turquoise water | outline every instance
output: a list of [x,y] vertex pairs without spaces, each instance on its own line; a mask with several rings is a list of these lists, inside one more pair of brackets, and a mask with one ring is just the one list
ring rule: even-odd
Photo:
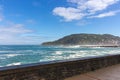
[[110,48],[90,47],[92,48],[84,47],[78,47],[74,46],[64,47],[63,46],[59,47],[48,46],[32,45],[3,45],[5,46],[0,46],[0,67],[16,65],[26,64],[33,63],[49,61],[58,60],[71,59],[75,58],[79,58],[93,56],[112,55],[110,54],[120,54],[120,48]]

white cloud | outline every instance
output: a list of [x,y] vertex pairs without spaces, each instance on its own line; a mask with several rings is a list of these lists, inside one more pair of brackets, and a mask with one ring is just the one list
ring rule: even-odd
[[51,37],[47,38],[49,37],[39,35],[38,33],[30,29],[27,29],[25,25],[23,24],[15,24],[11,22],[6,22],[7,25],[0,25],[0,45],[5,45],[3,44],[7,45],[5,44],[9,45],[13,44],[12,45],[14,44],[19,45],[19,44],[23,45],[28,44],[40,44],[42,42],[52,40],[54,39]]
[[22,44],[23,41],[27,41],[25,40],[21,37],[19,37],[25,34],[31,33],[32,31],[33,30],[26,29],[23,24],[11,24],[13,23],[6,25],[7,26],[2,26],[1,24],[0,29],[0,44],[7,44],[12,43],[13,44],[18,43],[19,45],[20,41]]
[[81,9],[86,10],[86,9],[90,12],[94,12],[106,9],[107,7],[118,2],[120,0],[67,0],[67,1],[72,3],[76,3],[78,8]]
[[103,13],[98,15],[92,16],[89,18],[100,18],[112,16],[116,15],[118,12],[120,12],[120,11],[110,11],[110,12]]
[[0,33],[15,34],[19,34],[31,32],[31,30],[25,29],[23,24],[13,24],[9,26],[0,26]]
[[54,14],[60,16],[64,17],[65,21],[78,20],[82,18],[82,17],[86,15],[82,13],[80,13],[79,9],[71,8],[72,7],[66,8],[62,7],[58,7],[53,10]]
[[[28,35],[35,33],[34,32],[34,31],[30,29],[27,29],[25,24],[30,23],[35,23],[35,21],[31,19],[27,20],[26,20],[24,24],[15,24],[14,22],[10,21],[9,21],[6,19],[4,19],[4,15],[3,11],[4,13],[3,9],[4,10],[2,5],[0,5],[0,23],[1,21],[0,28],[0,45],[7,45],[11,44],[9,45],[14,44],[25,44],[23,45],[28,44],[40,44],[41,40],[42,40],[40,36],[40,38],[36,37],[32,37]],[[19,14],[15,14],[11,16],[18,17],[22,15]]]
[[76,6],[70,7],[56,7],[53,11],[53,12],[55,15],[63,17],[65,20],[66,21],[79,20],[83,18],[88,16],[92,16],[98,12],[102,11],[108,8],[109,6],[114,4],[118,2],[119,1],[120,1],[120,0],[68,0],[66,1],[70,3],[77,5]]

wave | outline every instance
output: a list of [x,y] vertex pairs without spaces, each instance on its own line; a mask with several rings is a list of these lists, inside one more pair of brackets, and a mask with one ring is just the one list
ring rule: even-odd
[[21,62],[17,62],[15,63],[8,64],[5,66],[10,66],[17,65],[21,65]]
[[78,45],[73,45],[75,46],[62,46],[65,48],[80,48],[82,46]]
[[102,46],[100,45],[62,45],[55,47],[58,48],[60,47],[65,48],[88,48],[86,47],[91,48],[103,48],[99,46]]
[[120,51],[118,50],[99,50],[101,51],[95,50],[88,50],[90,51],[86,50],[82,51],[84,50],[80,51],[57,51],[54,53],[58,55],[54,56],[49,56],[49,58],[57,60],[55,59],[62,59],[60,60],[65,59],[78,58],[85,57],[96,56],[109,55],[116,54],[120,54]]
[[14,57],[22,55],[23,54],[4,54],[0,55],[0,60],[3,59],[11,58]]
[[0,67],[4,67],[2,66],[0,66]]
[[36,62],[52,61],[59,60],[69,59],[78,58],[87,57],[94,56],[109,55],[116,54],[120,54],[120,48],[108,48],[104,47],[106,48],[102,47],[85,47],[77,45],[73,46],[61,46],[55,47],[57,46],[51,47],[40,47],[34,48],[30,47],[26,49],[27,48],[22,48],[22,51],[21,49],[19,50],[18,48],[13,50],[14,49],[9,50],[5,50],[1,49],[0,52],[0,67],[4,67],[4,65],[10,66],[15,65],[21,65],[21,63],[23,64],[24,62],[24,64]]
[[21,54],[8,54],[5,56],[10,57],[14,57],[19,55]]
[[5,51],[0,51],[0,53],[6,53],[13,52],[15,51],[7,50]]
[[61,51],[56,51],[55,54],[56,54],[60,55],[64,53]]

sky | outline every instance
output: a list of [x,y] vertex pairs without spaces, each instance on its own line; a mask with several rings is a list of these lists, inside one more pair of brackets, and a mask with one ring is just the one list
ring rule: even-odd
[[14,45],[12,44],[18,45],[22,44],[20,45],[26,44],[24,45],[31,44],[40,44],[43,42],[56,40],[64,36],[72,34],[86,33],[99,34],[112,34],[118,36],[120,36],[120,0],[0,0],[0,45]]

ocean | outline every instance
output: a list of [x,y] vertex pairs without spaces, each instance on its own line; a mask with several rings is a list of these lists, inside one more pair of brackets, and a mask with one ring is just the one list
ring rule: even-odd
[[0,48],[0,67],[10,66],[17,65],[28,64],[32,63],[45,62],[57,60],[62,60],[78,58],[88,57],[95,56],[100,56],[107,55],[120,54],[120,48],[118,47],[112,48],[114,47],[89,47],[67,46],[49,46],[33,45],[1,45]]

